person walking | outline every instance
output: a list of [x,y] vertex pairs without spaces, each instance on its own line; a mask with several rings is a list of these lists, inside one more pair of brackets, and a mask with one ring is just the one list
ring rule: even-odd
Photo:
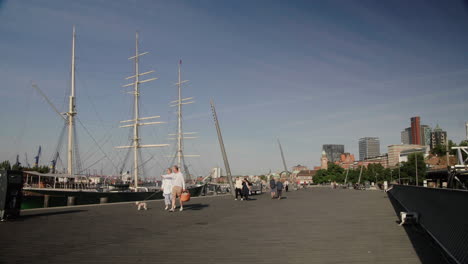
[[249,192],[249,196],[252,195],[252,189],[253,185],[246,176],[244,179],[246,181]]
[[243,200],[242,188],[243,186],[242,187],[243,180],[238,177],[236,177],[235,186],[235,200],[238,200],[238,196],[240,196],[240,199]]
[[172,188],[173,174],[171,168],[168,168],[165,175],[162,175],[162,184],[161,189],[163,190],[163,194],[165,202],[165,210],[168,210],[169,206],[171,206],[172,202],[171,200],[172,192]]
[[276,183],[274,178],[272,177],[270,180],[270,184],[269,182],[270,187],[271,197],[272,199],[275,198],[276,192]]
[[244,198],[244,200],[248,200],[250,198],[248,198],[250,190],[249,191],[248,182],[245,178],[242,182],[242,194]]
[[288,192],[289,188],[289,182],[287,179],[284,183],[285,191]]
[[277,183],[276,181],[277,194],[278,200],[280,200],[282,196],[283,184],[282,180],[280,179],[278,179]]
[[183,203],[181,199],[180,198],[182,194],[182,192],[186,190],[185,187],[185,180],[182,173],[179,170],[178,166],[174,165],[172,169],[173,173],[172,190],[172,208],[168,211],[173,212],[175,211],[176,203],[176,198],[179,197],[180,211],[183,211]]

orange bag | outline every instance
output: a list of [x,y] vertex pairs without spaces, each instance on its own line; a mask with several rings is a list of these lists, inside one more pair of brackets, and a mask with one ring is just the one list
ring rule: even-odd
[[186,192],[182,193],[180,199],[183,203],[184,202],[190,201],[190,194],[187,190]]

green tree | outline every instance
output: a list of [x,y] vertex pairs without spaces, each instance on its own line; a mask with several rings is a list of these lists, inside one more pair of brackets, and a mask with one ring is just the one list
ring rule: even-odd
[[11,166],[9,161],[7,160],[6,160],[0,163],[0,169],[3,170],[11,170]]
[[446,151],[445,146],[446,145],[438,144],[435,146],[434,146],[430,152],[431,154],[439,156],[445,156]]
[[329,178],[327,170],[324,170],[322,169],[317,171],[313,178],[314,183],[321,184],[329,181]]
[[[418,180],[419,185],[422,185],[421,184],[425,178],[426,169],[427,169],[426,165],[424,161],[424,157],[422,153],[413,153],[415,154],[411,154],[408,156],[408,160],[407,162],[403,162],[401,168],[402,178],[409,178],[409,182],[413,184],[416,184],[416,168],[417,170]],[[417,164],[417,168],[416,167],[416,162]],[[405,176],[407,177],[403,177],[403,175]]]
[[335,181],[340,183],[344,182],[345,177],[345,173],[344,175],[345,170],[341,167],[340,166],[333,163],[329,162],[327,172],[329,182],[330,181]]

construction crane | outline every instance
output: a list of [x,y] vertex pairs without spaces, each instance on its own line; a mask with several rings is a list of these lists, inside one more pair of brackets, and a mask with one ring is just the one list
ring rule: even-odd
[[56,169],[56,164],[59,157],[59,152],[56,152],[51,163],[50,167],[51,173],[55,173]]
[[34,167],[37,168],[39,165],[39,161],[41,153],[41,146],[39,146],[38,152],[34,159],[35,159]]
[[19,160],[19,154],[17,154],[16,159],[15,167],[16,165],[16,167],[20,167],[21,164]]
[[28,159],[27,153],[25,153],[25,166],[26,164],[29,169],[30,167],[30,165]]

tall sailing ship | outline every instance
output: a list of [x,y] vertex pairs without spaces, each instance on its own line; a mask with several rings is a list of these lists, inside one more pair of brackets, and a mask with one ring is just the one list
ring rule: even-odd
[[[129,146],[117,146],[116,149],[126,149],[133,152],[133,182],[123,175],[118,183],[105,186],[90,186],[88,178],[80,174],[81,170],[77,170],[76,166],[78,155],[76,140],[75,118],[77,114],[75,92],[75,43],[76,37],[75,28],[73,28],[71,70],[71,92],[69,98],[68,112],[62,114],[57,110],[37,86],[33,85],[61,117],[65,122],[68,132],[67,165],[66,173],[55,173],[55,159],[53,163],[54,167],[52,173],[45,174],[31,171],[25,171],[26,180],[24,191],[23,208],[32,208],[41,207],[45,205],[54,206],[66,205],[70,201],[69,197],[73,197],[74,204],[92,204],[102,202],[118,202],[162,199],[162,191],[156,188],[140,186],[141,170],[142,164],[140,160],[140,148],[154,148],[167,146],[170,144],[159,144],[143,145],[141,140],[140,127],[143,126],[164,123],[157,121],[151,121],[161,116],[140,117],[140,84],[156,80],[158,78],[152,78],[141,80],[142,76],[152,73],[155,71],[140,72],[139,65],[140,57],[149,52],[139,53],[139,35],[137,31],[135,41],[135,55],[129,58],[134,63],[134,74],[125,79],[133,81],[123,87],[134,87],[129,93],[133,95],[133,116],[128,120],[121,121],[121,128],[130,128],[134,132]],[[191,103],[181,98],[181,84],[185,82],[180,81],[180,63],[179,66],[179,99],[174,102],[178,106],[177,163],[180,167],[184,160],[182,124],[182,104]],[[193,196],[201,195],[204,185],[189,185],[188,189]],[[187,165],[185,171],[189,175]]]

